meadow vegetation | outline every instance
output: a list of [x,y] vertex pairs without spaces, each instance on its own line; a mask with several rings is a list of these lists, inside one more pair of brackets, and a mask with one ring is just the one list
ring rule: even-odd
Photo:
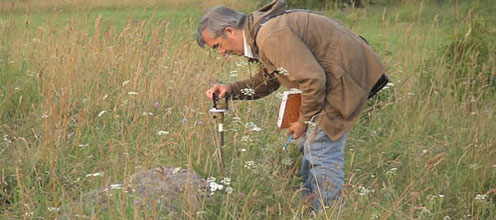
[[203,50],[196,45],[196,26],[204,11],[214,4],[224,4],[248,13],[262,3],[255,1],[226,0],[195,1],[151,0],[59,1],[14,0],[0,2],[0,219],[51,219],[62,216],[63,207],[75,203],[88,192],[119,182],[135,172],[163,165],[193,170],[205,178],[214,177],[219,181],[229,177],[232,191],[221,190],[215,191],[213,201],[205,199],[201,209],[190,209],[186,203],[182,212],[164,214],[149,207],[136,206],[123,192],[118,192],[106,208],[92,207],[73,214],[81,218],[102,219],[329,219],[335,216],[346,219],[494,219],[496,215],[496,40],[496,6],[489,0],[470,1],[444,0],[362,1],[364,8],[328,7],[322,13],[339,20],[366,38],[385,64],[392,82],[369,103],[361,118],[350,134],[345,151],[345,206],[335,214],[330,208],[316,217],[301,207],[298,172],[300,155],[294,143],[286,153],[281,150],[287,138],[275,127],[276,113],[280,100],[277,94],[259,100],[231,102],[232,111],[226,117],[226,146],[218,148],[215,121],[207,111],[213,106],[203,93],[215,82],[242,79],[255,73],[257,66],[235,57],[224,58],[210,50]]

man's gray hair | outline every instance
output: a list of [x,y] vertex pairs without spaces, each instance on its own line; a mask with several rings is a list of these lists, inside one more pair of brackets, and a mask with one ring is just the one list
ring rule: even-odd
[[222,35],[225,28],[229,27],[233,27],[240,30],[243,26],[246,18],[246,15],[240,12],[234,10],[230,8],[223,6],[214,6],[208,11],[200,21],[197,31],[197,42],[200,47],[204,48],[206,43],[203,38],[202,33],[206,28],[212,38],[216,38]]

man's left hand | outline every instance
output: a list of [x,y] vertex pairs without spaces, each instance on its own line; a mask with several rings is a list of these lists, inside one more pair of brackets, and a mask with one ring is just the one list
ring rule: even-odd
[[295,122],[289,127],[287,132],[286,135],[290,136],[293,132],[294,135],[293,138],[296,139],[297,139],[303,135],[306,130],[308,126],[307,124],[303,124],[297,121],[298,122]]

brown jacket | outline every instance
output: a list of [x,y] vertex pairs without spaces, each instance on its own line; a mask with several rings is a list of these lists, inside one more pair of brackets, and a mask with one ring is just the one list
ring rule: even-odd
[[255,54],[264,66],[263,71],[255,75],[251,79],[235,82],[231,84],[234,94],[243,99],[241,89],[246,88],[256,89],[254,98],[259,98],[267,95],[274,91],[281,85],[287,88],[297,88],[302,91],[302,99],[299,122],[305,123],[313,118],[332,140],[336,140],[352,128],[359,116],[367,99],[369,92],[385,70],[379,59],[372,51],[368,44],[356,34],[335,20],[315,13],[301,11],[297,12],[285,13],[286,5],[283,1],[276,0],[268,5],[248,15],[244,26],[244,30],[247,41]]

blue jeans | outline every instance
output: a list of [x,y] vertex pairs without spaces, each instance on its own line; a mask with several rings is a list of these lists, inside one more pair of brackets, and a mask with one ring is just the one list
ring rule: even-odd
[[347,133],[339,139],[335,141],[331,140],[317,124],[313,126],[309,126],[305,136],[302,139],[300,143],[300,151],[303,150],[303,154],[300,173],[303,180],[302,192],[304,199],[313,198],[312,203],[314,210],[319,210],[324,206],[331,206],[333,201],[341,201],[341,192],[344,182],[343,175],[344,152],[343,148],[347,137]]

